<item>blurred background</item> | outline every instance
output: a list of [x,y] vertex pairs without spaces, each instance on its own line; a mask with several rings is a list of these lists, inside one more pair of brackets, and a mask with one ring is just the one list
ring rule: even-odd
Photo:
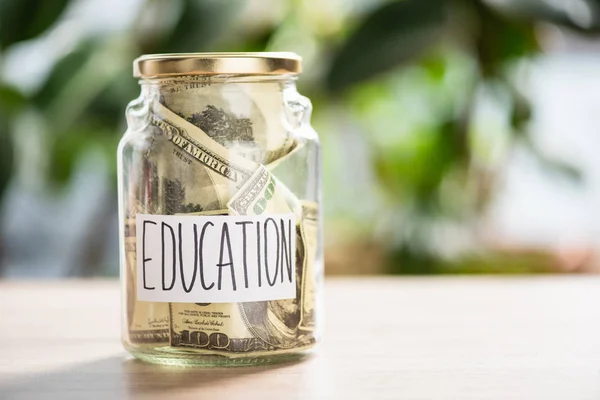
[[578,273],[600,271],[600,134],[600,2],[596,0],[176,0],[0,0],[0,277],[117,276],[118,272],[116,146],[125,128],[124,111],[127,103],[138,96],[139,87],[132,75],[132,59],[146,53],[213,51],[295,51],[304,58],[304,73],[299,81],[299,90],[314,102],[313,124],[321,136],[324,152],[326,272],[332,274]]

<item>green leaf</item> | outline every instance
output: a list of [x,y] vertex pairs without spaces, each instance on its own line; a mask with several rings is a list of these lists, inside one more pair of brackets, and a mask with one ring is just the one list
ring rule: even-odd
[[237,41],[231,44],[231,51],[242,52],[257,52],[266,51],[267,48],[275,35],[276,29],[272,27],[269,27],[264,30],[256,33],[252,36],[246,37],[244,41]]
[[70,0],[0,0],[0,48],[4,48],[9,46],[14,43],[33,38],[41,34],[53,24],[62,13]]
[[508,13],[521,17],[539,21],[543,21],[562,26],[575,30],[581,33],[600,33],[600,3],[596,0],[560,1],[534,0],[512,0],[504,3],[504,7]]
[[67,54],[54,65],[50,73],[47,77],[44,83],[33,97],[33,103],[41,108],[46,108],[58,95],[72,78],[79,71],[98,49],[97,43],[89,42],[84,42],[73,51]]
[[584,177],[580,169],[568,162],[547,154],[538,148],[531,145],[529,149],[531,153],[544,171],[565,178],[574,183],[580,183],[583,181]]
[[529,152],[542,169],[545,172],[556,175],[560,177],[565,178],[574,183],[582,183],[584,176],[580,169],[571,163],[549,154],[542,150],[532,139],[528,131],[520,133],[518,137],[519,141]]
[[22,93],[15,88],[14,87],[0,84],[0,111],[8,116],[17,112],[21,109],[27,104],[27,100]]
[[[47,120],[48,130],[56,134],[70,129],[81,119],[101,119],[101,117],[110,117],[103,121],[105,126],[112,126],[114,130],[114,123],[117,119],[123,121],[123,112],[126,102],[136,97],[138,92],[136,81],[131,76],[130,61],[133,57],[130,49],[126,46],[121,46],[120,41],[103,42],[98,44],[92,41],[84,43],[57,63],[44,84],[33,98],[34,102],[42,111]],[[125,82],[123,76],[127,77]]]
[[[45,119],[45,128],[51,136],[51,142],[48,148],[50,159],[48,177],[55,183],[64,183],[69,180],[79,157],[91,148],[110,148],[109,156],[113,155],[124,124],[124,114],[126,103],[139,95],[139,85],[131,75],[130,62],[132,58],[127,47],[119,46],[119,42],[101,43],[87,41],[57,63],[39,90],[33,97],[33,104],[39,108]],[[110,146],[102,145],[110,141]]]
[[203,0],[183,0],[183,7],[179,20],[172,31],[164,37],[162,41],[153,51],[159,53],[170,52],[192,52],[214,50],[212,47],[231,27],[232,21],[238,11],[242,9],[243,3],[239,1]]
[[59,185],[68,182],[71,177],[77,163],[81,158],[86,156],[91,149],[101,150],[110,166],[116,165],[116,148],[120,137],[113,131],[102,125],[85,120],[70,130],[64,132],[59,136],[54,136],[49,147],[50,161],[47,173],[51,182]]
[[26,105],[26,101],[23,95],[16,89],[12,87],[4,85],[0,85],[0,200],[10,180],[14,167],[14,155],[13,142],[10,128],[12,116],[17,113],[20,109]]
[[397,198],[410,196],[412,200],[422,213],[431,215],[438,211],[439,206],[442,200],[439,196],[441,186],[445,178],[454,170],[468,164],[468,154],[465,148],[465,139],[459,125],[458,121],[451,120],[441,124],[430,131],[424,131],[414,134],[414,139],[409,143],[383,148],[376,157],[375,168],[378,177],[388,193]]
[[429,48],[436,40],[442,29],[445,19],[446,2],[442,0],[403,0],[385,4],[367,17],[359,28],[348,38],[334,58],[326,79],[326,83],[330,91],[337,92],[345,89],[350,86],[413,60]]
[[535,34],[534,25],[529,21],[511,19],[507,16],[481,2],[476,2],[475,7],[479,24],[479,30],[475,36],[475,43],[480,70],[485,77],[496,77],[501,75],[501,70],[508,61],[534,54],[539,50],[539,45]]
[[9,122],[5,115],[4,116],[0,109],[0,198],[1,200],[12,175],[14,165],[13,164],[14,161],[13,146],[10,129],[9,128]]
[[516,132],[519,132],[524,130],[526,124],[530,121],[532,113],[531,105],[529,101],[526,97],[521,94],[517,92],[513,98],[513,104],[512,109],[510,115],[510,121],[511,125]]
[[138,97],[140,92],[140,86],[136,79],[132,77],[130,69],[129,68],[119,71],[108,84],[90,103],[84,111],[84,118],[95,121],[100,124],[104,125],[107,129],[112,129],[117,133],[118,126],[125,122],[125,110],[128,102]]

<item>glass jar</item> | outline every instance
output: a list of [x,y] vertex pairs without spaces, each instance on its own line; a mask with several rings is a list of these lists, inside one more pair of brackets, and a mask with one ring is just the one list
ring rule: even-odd
[[123,298],[123,342],[126,349],[137,358],[157,363],[210,365],[245,365],[286,360],[304,355],[320,340],[322,314],[321,291],[323,276],[321,221],[321,152],[318,137],[310,124],[311,103],[296,91],[295,81],[301,70],[301,58],[292,53],[199,53],[142,56],[134,61],[134,76],[140,78],[141,96],[129,104],[126,112],[128,128],[119,145],[118,156],[121,278]]

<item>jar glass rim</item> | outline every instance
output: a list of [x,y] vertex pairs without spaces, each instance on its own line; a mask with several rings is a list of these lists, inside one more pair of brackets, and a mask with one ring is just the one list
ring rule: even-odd
[[154,54],[143,55],[133,61],[133,76],[141,78],[151,78],[184,75],[219,75],[223,74],[240,75],[299,75],[302,71],[302,58],[297,54],[290,52],[231,52],[227,53],[188,53]]

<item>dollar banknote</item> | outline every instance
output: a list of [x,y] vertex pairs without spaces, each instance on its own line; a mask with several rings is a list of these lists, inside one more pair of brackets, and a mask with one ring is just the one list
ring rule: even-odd
[[321,284],[320,279],[323,271],[318,269],[321,265],[317,257],[320,224],[318,204],[310,201],[301,201],[302,216],[300,226],[302,242],[302,249],[297,249],[298,256],[301,260],[302,264],[301,288],[300,292],[302,297],[299,325],[300,329],[312,331],[316,328],[316,305]]
[[287,191],[283,184],[276,179],[265,167],[261,165],[242,187],[237,191],[227,205],[229,211],[231,215],[248,215],[281,214],[294,212],[300,203],[291,192]]
[[124,242],[125,258],[125,263],[124,270],[127,294],[126,310],[127,322],[127,330],[129,337],[129,341],[137,345],[149,345],[153,347],[157,345],[168,345],[170,341],[170,321],[168,303],[154,302],[142,302],[137,300],[137,291],[136,286],[137,278],[136,225],[135,218],[128,218],[125,222]]
[[209,137],[206,133],[169,110],[159,103],[155,103],[150,114],[151,123],[161,130],[161,140],[157,141],[156,152],[162,157],[157,157],[162,168],[157,172],[159,177],[171,176],[184,177],[186,187],[197,192],[202,190],[206,193],[196,193],[198,201],[206,205],[202,210],[223,209],[234,194],[254,173],[260,165],[237,154],[233,151],[224,147]]
[[[260,117],[261,124],[256,126],[256,131],[262,133],[263,138],[262,143],[266,148],[265,156],[261,163],[266,165],[271,163],[289,153],[297,146],[294,133],[299,126],[295,115],[290,115],[290,109],[287,105],[286,93],[289,91],[286,85],[276,81],[264,82],[260,85],[246,84],[240,83],[236,85],[240,91],[246,94],[252,104],[257,110]],[[254,121],[256,117],[251,119]]]
[[179,116],[158,102],[154,102],[152,108],[151,123],[160,128],[169,141],[179,148],[188,156],[208,169],[216,184],[220,184],[224,182],[230,186],[239,187],[247,180],[258,167],[258,164],[239,155],[210,138],[204,131]]
[[[319,226],[304,219],[316,217],[314,203],[309,203],[304,207],[300,207],[300,201],[264,167],[261,167],[227,205],[232,215],[254,215],[288,213],[292,212],[297,215],[296,236],[296,297],[292,299],[241,303],[239,306],[249,331],[274,348],[288,348],[299,347],[312,343],[315,339],[312,332],[314,317],[313,313],[315,297],[313,258],[309,260],[307,256],[317,252],[311,249],[317,245],[315,233],[311,226]],[[304,316],[304,327],[301,323]]]
[[163,82],[161,92],[161,103],[187,121],[201,129],[212,139],[220,144],[253,161],[265,165],[288,153],[295,147],[296,143],[293,132],[295,128],[294,116],[288,117],[285,95],[286,85],[280,81],[264,82],[258,85],[252,82],[220,83],[208,80],[204,77],[194,77],[189,79],[171,79]]

